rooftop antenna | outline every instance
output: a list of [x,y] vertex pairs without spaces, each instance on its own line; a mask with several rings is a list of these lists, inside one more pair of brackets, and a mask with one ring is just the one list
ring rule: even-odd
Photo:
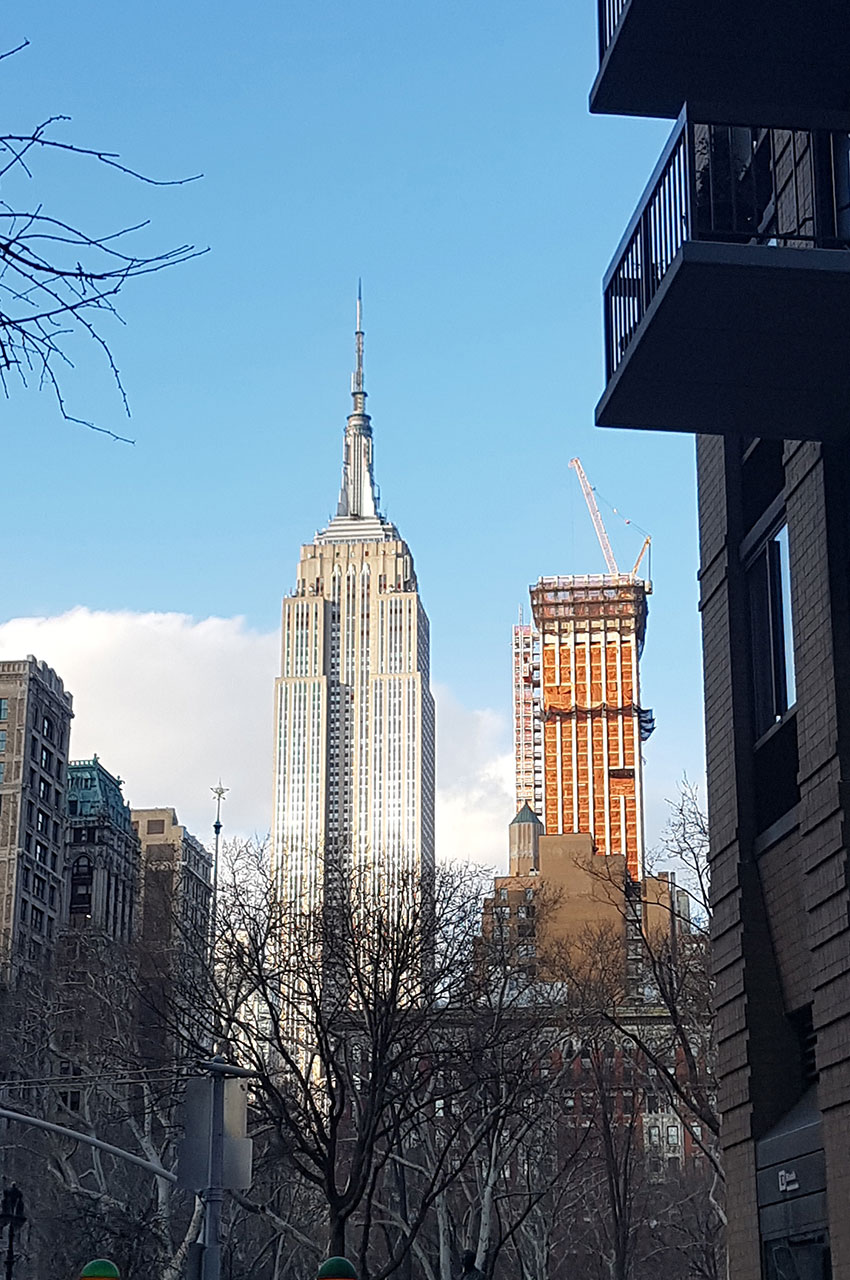
[[351,388],[351,393],[354,400],[354,412],[359,413],[365,413],[365,405],[366,393],[364,389],[364,341],[362,299],[362,280],[358,278],[358,286],[356,308],[355,351],[356,357],[355,370],[352,375]]

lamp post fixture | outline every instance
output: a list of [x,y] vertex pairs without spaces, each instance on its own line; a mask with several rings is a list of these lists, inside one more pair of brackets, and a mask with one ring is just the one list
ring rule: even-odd
[[213,829],[215,835],[211,917],[210,926],[210,948],[213,952],[215,948],[217,899],[217,892],[219,864],[220,837],[222,828],[221,815],[221,805],[229,789],[224,787],[220,779],[217,786],[210,788],[211,792],[216,798],[216,816]]

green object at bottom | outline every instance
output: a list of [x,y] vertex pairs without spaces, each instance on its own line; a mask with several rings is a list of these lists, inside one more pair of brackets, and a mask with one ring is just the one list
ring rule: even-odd
[[120,1280],[120,1274],[116,1265],[107,1259],[96,1259],[87,1264],[80,1273],[81,1280]]
[[317,1280],[357,1280],[356,1270],[351,1262],[342,1257],[332,1257],[322,1264],[318,1272]]

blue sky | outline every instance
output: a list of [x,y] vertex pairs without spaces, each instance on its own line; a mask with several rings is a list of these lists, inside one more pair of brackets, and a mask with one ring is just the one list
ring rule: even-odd
[[[156,177],[204,173],[204,180],[182,188],[147,188],[78,162],[46,163],[5,198],[43,198],[53,211],[101,232],[149,216],[138,243],[155,251],[190,241],[211,251],[195,262],[131,287],[110,337],[132,405],[129,425],[96,352],[82,349],[65,385],[72,408],[136,439],[131,449],[62,422],[46,393],[13,391],[5,409],[2,621],[71,610],[243,617],[249,631],[273,633],[300,547],[324,521],[335,503],[349,384],[356,280],[364,281],[367,385],[383,504],[414,550],[422,594],[432,622],[433,676],[463,710],[496,713],[488,740],[494,753],[508,748],[510,626],[538,574],[601,571],[601,557],[569,459],[577,453],[601,494],[653,535],[653,598],[644,665],[645,702],[655,708],[659,726],[646,751],[650,833],[657,831],[677,777],[703,768],[693,441],[682,436],[597,431],[592,412],[602,389],[601,278],[669,130],[667,123],[589,117],[586,96],[596,68],[593,0],[536,4],[291,0],[286,5],[202,3],[34,3],[6,18],[5,45],[29,38],[30,48],[0,65],[5,122],[17,129],[55,112],[72,116],[64,137],[111,150]],[[603,507],[617,555],[630,568],[642,539]]]

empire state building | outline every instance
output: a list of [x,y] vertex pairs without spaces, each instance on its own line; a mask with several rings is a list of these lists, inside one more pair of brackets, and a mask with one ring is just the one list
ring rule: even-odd
[[355,371],[352,378],[353,409],[345,427],[342,480],[336,516],[301,550],[295,592],[283,600],[281,672],[276,682],[273,854],[281,897],[311,911],[323,902],[324,869],[330,861],[351,871],[376,892],[431,871],[434,855],[434,706],[429,684],[429,624],[419,597],[411,550],[381,512],[373,471],[373,436],[364,387],[362,304],[358,293]]

